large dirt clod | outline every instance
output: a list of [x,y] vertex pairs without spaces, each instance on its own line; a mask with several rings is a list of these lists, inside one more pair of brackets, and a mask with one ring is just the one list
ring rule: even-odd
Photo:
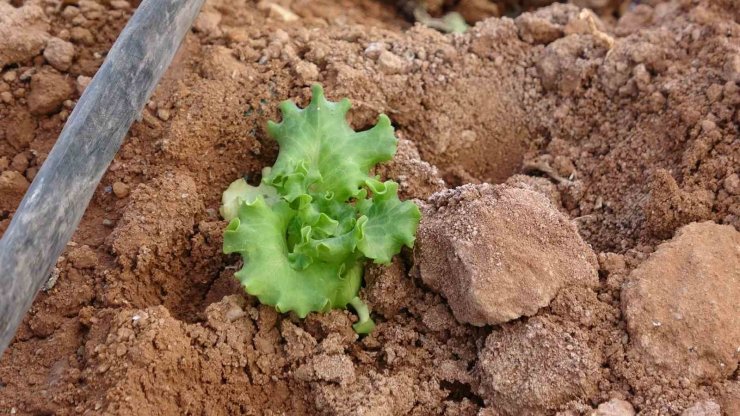
[[28,107],[31,113],[35,115],[47,115],[60,110],[64,101],[70,98],[74,91],[71,81],[66,77],[55,71],[51,70],[42,70],[31,77],[31,90],[28,99]]
[[547,197],[536,191],[502,185],[484,185],[468,185],[434,194],[425,210],[419,229],[415,257],[418,273],[425,283],[446,297],[458,321],[475,325],[498,324],[524,316],[530,316],[549,303],[561,288],[571,285],[593,286],[597,283],[596,256],[578,234],[575,225],[553,207]]
[[32,58],[41,52],[48,37],[48,25],[45,21],[44,11],[38,5],[27,5],[16,9],[10,4],[6,2],[0,2],[0,70],[9,65],[23,62]]
[[631,338],[630,342],[648,368],[655,368],[676,377],[685,377],[694,382],[708,382],[730,376],[738,368],[738,349],[740,342],[740,233],[734,227],[706,222],[684,226],[671,241],[662,244],[647,260],[631,273],[622,295],[623,308]]
[[480,375],[480,392],[487,404],[504,415],[536,415],[553,414],[570,402],[592,398],[598,390],[598,384],[601,378],[601,355],[588,345],[588,339],[584,332],[573,326],[561,324],[547,317],[538,316],[525,323],[519,323],[494,332],[486,340],[485,346],[479,355],[477,370]]
[[5,136],[8,143],[16,150],[20,151],[27,147],[34,138],[34,132],[37,126],[37,122],[29,112],[25,111],[21,111],[9,117],[8,125],[5,131]]
[[[265,334],[277,332],[258,310],[246,304],[242,297],[230,296],[210,306],[206,312],[207,320],[204,324],[187,325],[171,316],[168,310],[161,306],[137,310],[120,310],[104,309],[84,320],[89,327],[88,338],[81,351],[85,366],[76,372],[89,387],[87,399],[75,408],[78,413],[92,412],[113,415],[192,414],[208,414],[215,409],[219,409],[213,414],[260,414],[245,411],[269,407],[269,402],[279,402],[286,399],[286,394],[265,395],[259,385],[258,377],[263,369],[280,365],[274,352],[259,351],[264,361],[256,362],[260,343],[269,344],[275,340],[271,338],[265,339]],[[238,399],[227,399],[236,389],[241,389]]]
[[344,389],[332,384],[321,384],[315,386],[317,407],[323,414],[342,416],[358,415],[369,416],[377,416],[401,414],[407,414],[413,408],[416,390],[412,378],[405,374],[401,374],[393,376],[386,376],[373,372],[369,374],[361,376],[359,381],[348,389]]
[[192,232],[195,222],[194,215],[203,209],[202,202],[192,178],[184,173],[165,173],[148,184],[140,185],[131,196],[128,210],[109,237],[108,241],[114,253],[118,255],[118,262],[125,266],[135,265],[139,269],[145,269],[152,257],[153,252],[162,257],[181,252],[187,243],[187,239]]

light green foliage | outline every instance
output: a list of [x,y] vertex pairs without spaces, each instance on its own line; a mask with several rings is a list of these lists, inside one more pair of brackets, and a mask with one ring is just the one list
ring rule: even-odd
[[279,143],[280,151],[273,168],[265,168],[260,186],[251,186],[243,179],[236,180],[223,194],[221,214],[229,223],[224,236],[224,253],[241,253],[245,266],[235,274],[250,294],[281,312],[293,311],[301,318],[312,312],[352,306],[361,318],[354,328],[359,333],[368,333],[375,327],[367,308],[357,296],[361,285],[364,261],[368,259],[387,265],[404,244],[412,248],[420,216],[419,208],[410,201],[401,202],[397,195],[398,184],[392,181],[381,182],[368,174],[370,169],[378,163],[392,159],[398,143],[389,119],[382,114],[373,128],[362,132],[354,132],[345,119],[351,103],[346,99],[336,103],[327,101],[320,86],[314,85],[312,101],[304,110],[289,101],[281,103],[282,122],[268,124],[268,133]]

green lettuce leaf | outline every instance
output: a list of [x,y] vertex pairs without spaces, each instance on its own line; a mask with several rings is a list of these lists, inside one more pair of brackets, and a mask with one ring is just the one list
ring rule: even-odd
[[261,303],[274,306],[280,312],[294,311],[301,318],[313,311],[326,311],[332,308],[344,308],[356,295],[360,287],[363,267],[357,256],[338,257],[331,262],[317,261],[302,270],[297,270],[291,266],[285,235],[289,221],[295,213],[286,202],[281,201],[271,206],[267,206],[263,197],[259,196],[252,202],[241,204],[236,218],[232,219],[224,234],[224,250],[225,254],[240,253],[244,259],[244,267],[235,274],[248,292],[259,299]]
[[[256,187],[248,184],[243,177],[231,183],[227,189],[222,195],[222,204],[219,211],[222,217],[228,221],[230,221],[237,216],[237,212],[240,205],[243,202],[251,203],[260,195],[264,197],[270,204],[279,198],[276,189],[263,183]],[[263,175],[269,174],[270,168],[264,168]]]
[[328,195],[342,202],[354,196],[367,178],[369,170],[378,163],[390,160],[395,153],[397,141],[389,119],[384,115],[379,116],[377,124],[369,130],[355,133],[344,118],[351,105],[347,98],[335,103],[327,101],[320,85],[313,85],[311,103],[304,109],[300,109],[292,102],[286,101],[279,105],[284,117],[280,123],[268,122],[268,133],[280,144],[280,153],[266,181],[273,186],[291,202],[302,192],[309,192],[313,195]]
[[397,141],[389,119],[381,114],[376,125],[367,131],[354,132],[345,119],[350,103],[345,99],[337,103],[327,101],[320,86],[312,86],[312,101],[304,110],[287,101],[281,104],[283,121],[268,124],[268,132],[279,143],[280,151],[274,165],[264,170],[259,186],[251,186],[243,179],[237,180],[223,193],[221,215],[230,222],[224,234],[224,253],[240,253],[245,265],[235,275],[250,294],[281,312],[294,312],[301,318],[312,312],[324,312],[330,309],[352,307],[360,319],[353,327],[359,333],[368,333],[374,328],[369,309],[358,296],[366,258],[386,265],[404,244],[412,248],[420,216],[419,208],[410,201],[400,201],[397,195],[398,186],[394,181],[380,182],[368,174],[378,162],[390,160],[395,153]]
[[362,237],[357,243],[358,249],[367,257],[380,264],[390,264],[393,256],[398,253],[403,245],[412,248],[415,240],[415,235],[421,216],[419,208],[411,201],[400,201],[397,195],[398,184],[392,181],[382,183],[373,180],[367,182],[373,193],[372,199],[365,199],[357,204],[359,212],[362,216],[358,222],[362,222]]

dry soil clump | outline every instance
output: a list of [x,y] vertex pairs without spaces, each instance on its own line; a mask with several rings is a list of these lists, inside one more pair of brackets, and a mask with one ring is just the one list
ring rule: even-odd
[[6,2],[0,2],[0,69],[11,64],[21,63],[35,57],[43,48],[49,36],[48,32],[49,26],[42,8],[37,5],[27,5],[23,7],[17,8]]
[[631,273],[622,297],[623,306],[632,345],[646,365],[676,377],[686,378],[693,382],[709,382],[726,378],[737,370],[740,351],[740,291],[740,233],[730,226],[706,222],[684,226],[671,241],[661,244],[647,260]]
[[415,254],[419,275],[423,281],[447,299],[457,319],[461,322],[475,325],[498,324],[524,316],[530,316],[549,304],[561,288],[571,285],[595,286],[598,282],[596,256],[580,237],[574,224],[552,206],[546,196],[533,190],[500,185],[483,184],[464,186],[432,195],[422,217]]
[[518,323],[495,331],[486,339],[485,348],[481,351],[477,368],[481,378],[480,385],[481,393],[489,406],[505,415],[529,414],[533,415],[548,414],[564,409],[569,402],[595,398],[602,375],[601,368],[602,358],[599,352],[590,348],[587,334],[574,326],[560,323],[548,317],[537,317],[525,322]]

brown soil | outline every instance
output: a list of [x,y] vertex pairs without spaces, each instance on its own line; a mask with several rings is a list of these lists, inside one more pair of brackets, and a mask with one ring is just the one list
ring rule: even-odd
[[[41,414],[470,415],[567,414],[740,415],[740,340],[737,304],[740,212],[740,11],[732,0],[575,1],[573,6],[542,1],[428,1],[434,15],[457,9],[470,20],[529,11],[514,18],[487,18],[462,35],[446,35],[409,23],[402,7],[389,0],[210,0],[101,183],[78,230],[0,363],[0,413]],[[351,328],[353,315],[344,310],[300,320],[257,304],[232,278],[239,259],[221,255],[223,222],[217,213],[220,195],[229,182],[242,175],[255,176],[275,159],[278,147],[265,133],[266,120],[279,118],[276,103],[289,97],[305,105],[310,83],[319,81],[332,99],[348,96],[354,105],[349,118],[356,129],[369,126],[382,111],[391,117],[402,140],[397,157],[377,172],[400,183],[401,196],[437,207],[422,227],[470,225],[517,270],[525,270],[538,286],[522,285],[505,272],[486,274],[489,251],[466,248],[456,271],[436,286],[413,261],[443,249],[435,241],[400,254],[389,267],[369,266],[361,295],[371,305],[378,327],[370,336],[358,338]],[[0,234],[4,231],[77,100],[139,1],[46,0],[0,1]],[[469,301],[514,298],[516,314],[479,327],[457,322]],[[488,292],[465,293],[449,284],[462,276],[509,282]],[[455,186],[484,183],[507,183],[487,197]],[[439,207],[462,193],[471,200],[446,217]],[[521,302],[528,288],[539,295],[528,305]]]

